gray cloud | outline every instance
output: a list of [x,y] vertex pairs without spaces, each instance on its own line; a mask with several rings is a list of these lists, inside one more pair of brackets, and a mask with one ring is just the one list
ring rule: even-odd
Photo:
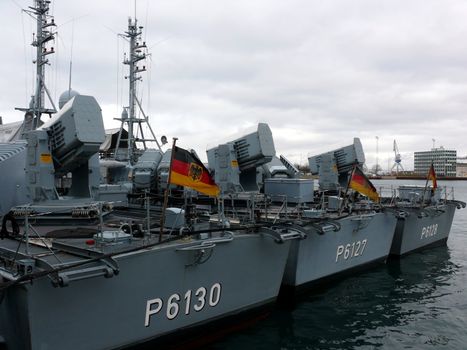
[[[460,0],[415,0],[410,2],[399,0],[315,1],[295,0],[286,2],[215,0],[162,0],[155,2],[140,0],[137,4],[139,23],[147,28],[145,36],[152,53],[151,60],[146,63],[150,69],[141,89],[146,110],[158,135],[178,136],[181,144],[196,149],[201,156],[206,147],[261,121],[269,123],[274,133],[277,151],[297,161],[305,162],[308,155],[351,143],[354,136],[362,139],[369,167],[376,161],[376,136],[379,136],[380,163],[387,167],[387,158],[392,156],[392,143],[396,138],[407,168],[412,168],[411,152],[430,148],[434,137],[437,145],[457,149],[460,155],[467,155],[465,113],[467,109],[467,25],[467,4]],[[67,23],[58,28],[60,39],[55,43],[57,54],[53,61],[54,71],[48,75],[49,86],[56,96],[67,87],[68,65],[71,47],[71,32],[74,27],[73,56],[73,87],[82,93],[95,95],[103,108],[106,126],[113,126],[125,100],[122,77],[123,41],[114,34],[126,30],[128,15],[133,14],[132,0],[109,0],[72,2],[55,0],[53,6],[57,24]],[[22,118],[13,108],[25,104],[32,91],[31,67],[25,68],[25,55],[31,61],[30,38],[31,22],[11,0],[0,3],[3,30],[0,35],[3,45],[0,61],[0,113],[8,122]],[[14,0],[23,6],[28,7],[30,0]],[[78,17],[73,26],[69,20]]]

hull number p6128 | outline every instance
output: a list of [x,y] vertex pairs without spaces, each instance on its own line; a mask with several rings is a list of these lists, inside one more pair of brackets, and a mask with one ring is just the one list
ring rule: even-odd
[[431,224],[433,225],[429,225],[422,228],[420,239],[428,238],[433,236],[437,234],[438,224]]

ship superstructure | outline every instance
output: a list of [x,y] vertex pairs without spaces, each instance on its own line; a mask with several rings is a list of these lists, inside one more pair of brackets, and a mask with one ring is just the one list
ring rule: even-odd
[[[135,165],[141,153],[148,149],[148,143],[152,142],[156,143],[158,149],[161,150],[160,145],[155,135],[149,122],[149,119],[143,109],[141,101],[137,94],[137,85],[142,79],[141,73],[147,71],[144,62],[147,57],[147,47],[145,42],[142,38],[142,26],[138,26],[137,18],[129,18],[127,31],[120,35],[129,43],[129,52],[122,63],[128,66],[128,75],[125,77],[128,81],[128,106],[124,107],[121,118],[115,118],[121,122],[115,150],[114,159],[119,160],[127,160],[131,165]],[[126,154],[119,154],[122,142],[126,144]],[[145,139],[144,126],[149,129],[149,138]],[[127,127],[127,133],[124,133],[125,124]],[[139,111],[140,116],[136,115]]]
[[214,171],[216,181],[222,189],[220,201],[222,205],[220,214],[225,222],[253,222],[273,227],[283,233],[299,235],[307,239],[293,240],[283,280],[284,290],[303,290],[336,276],[377,263],[385,261],[389,255],[397,219],[394,212],[386,211],[378,205],[367,200],[354,199],[348,202],[345,190],[353,167],[364,164],[365,159],[362,146],[358,138],[351,145],[313,157],[309,158],[310,168],[312,172],[319,176],[319,189],[315,191],[313,179],[299,177],[297,169],[290,164],[285,157],[276,157],[274,144],[271,131],[267,124],[260,123],[256,131],[222,144],[207,151],[210,168]]
[[[142,73],[146,71],[145,61],[148,55],[147,46],[142,36],[143,27],[138,25],[137,19],[128,18],[128,27],[124,34],[119,34],[128,44],[129,51],[123,62],[128,68],[128,75],[124,77],[128,82],[128,105],[124,107],[120,118],[114,118],[120,122],[120,129],[106,131],[106,141],[101,145],[100,156],[101,171],[104,180],[100,190],[100,199],[112,201],[117,205],[124,207],[128,205],[128,196],[134,193],[151,192],[160,192],[166,184],[168,164],[170,157],[170,152],[163,152],[161,146],[149,122],[149,117],[144,111],[141,99],[138,95],[138,85],[142,80]],[[161,140],[162,145],[167,142],[163,136]],[[147,127],[150,133],[144,133]]]
[[[55,31],[56,25],[53,16],[49,14],[50,0],[34,0],[34,4],[23,11],[35,19],[36,28],[31,45],[35,48],[36,54],[32,63],[35,65],[35,89],[28,108],[15,108],[25,113],[23,121],[0,125],[0,155],[0,170],[4,187],[2,199],[0,199],[0,216],[5,215],[12,206],[25,203],[32,199],[27,189],[24,168],[26,157],[26,145],[25,140],[28,132],[32,131],[43,124],[42,116],[46,114],[50,117],[57,111],[46,83],[46,68],[49,64],[49,55],[54,54],[55,50],[52,44],[55,39]],[[51,108],[46,107],[47,100]]]

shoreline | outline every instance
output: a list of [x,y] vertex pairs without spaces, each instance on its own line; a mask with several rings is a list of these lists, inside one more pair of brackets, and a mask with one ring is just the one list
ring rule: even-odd
[[[415,176],[408,175],[396,176],[386,175],[382,175],[384,176],[370,177],[371,180],[375,179],[380,180],[426,180],[426,176],[421,176],[413,175]],[[450,177],[441,176],[437,177],[438,182],[439,181],[443,180],[450,181],[454,181],[467,180],[467,177]]]

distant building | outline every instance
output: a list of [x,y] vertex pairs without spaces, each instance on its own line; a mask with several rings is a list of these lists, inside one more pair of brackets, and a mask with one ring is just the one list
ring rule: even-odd
[[467,163],[457,163],[457,169],[456,171],[457,175],[455,176],[460,177],[467,177]]
[[456,177],[457,151],[455,150],[447,150],[442,147],[434,148],[429,151],[414,152],[414,173],[420,175],[426,175],[432,163],[433,163],[435,169],[436,175],[443,176]]

